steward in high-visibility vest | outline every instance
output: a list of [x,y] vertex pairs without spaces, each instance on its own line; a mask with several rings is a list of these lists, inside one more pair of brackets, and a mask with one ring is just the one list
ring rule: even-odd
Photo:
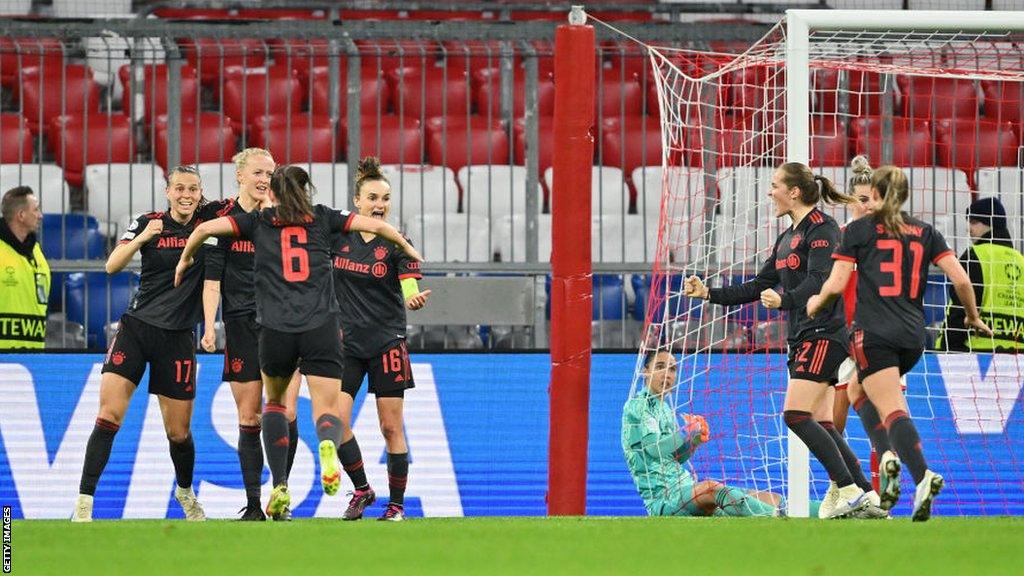
[[48,296],[51,282],[50,269],[35,235],[42,221],[39,203],[31,188],[21,186],[11,189],[4,194],[1,209],[3,217],[0,221],[0,350],[25,349],[42,349],[45,343]]
[[968,210],[969,229],[974,243],[960,258],[971,279],[982,320],[992,328],[994,336],[990,338],[964,329],[964,311],[954,291],[950,287],[950,299],[942,331],[936,343],[937,350],[984,352],[1024,352],[1024,255],[1014,249],[1007,226],[1005,210],[997,198],[983,198],[973,203]]

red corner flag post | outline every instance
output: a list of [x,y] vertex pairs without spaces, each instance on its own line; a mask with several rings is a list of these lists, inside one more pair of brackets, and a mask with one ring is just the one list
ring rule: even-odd
[[585,15],[580,7],[573,7],[570,24],[557,27],[555,46],[555,91],[552,206],[551,362],[549,442],[548,515],[584,515],[586,510],[586,494],[592,301],[591,250],[591,184],[594,144],[591,128],[594,121],[595,83],[595,33],[593,27],[585,25]]

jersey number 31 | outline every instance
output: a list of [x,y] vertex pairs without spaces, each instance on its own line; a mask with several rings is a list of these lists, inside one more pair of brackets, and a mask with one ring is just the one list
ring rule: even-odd
[[[897,297],[902,295],[903,285],[903,258],[904,254],[902,241],[894,239],[879,239],[876,245],[878,250],[892,251],[891,258],[881,262],[879,268],[881,272],[891,274],[893,278],[893,284],[879,287],[879,295],[885,297]],[[911,269],[910,298],[915,300],[920,295],[921,285],[920,271],[924,253],[923,245],[917,241],[910,241],[908,245],[913,257],[913,265]]]

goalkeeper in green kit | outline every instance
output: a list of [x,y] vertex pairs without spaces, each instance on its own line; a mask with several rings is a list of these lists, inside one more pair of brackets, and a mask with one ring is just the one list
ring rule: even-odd
[[649,515],[654,516],[777,516],[784,500],[780,495],[768,492],[749,491],[728,486],[713,480],[697,481],[683,466],[700,444],[709,440],[709,428],[704,418],[698,415],[683,415],[684,424],[680,427],[674,410],[664,399],[676,385],[676,362],[671,353],[663,350],[649,353],[645,360],[644,385],[624,406],[622,423],[621,440],[627,463]]

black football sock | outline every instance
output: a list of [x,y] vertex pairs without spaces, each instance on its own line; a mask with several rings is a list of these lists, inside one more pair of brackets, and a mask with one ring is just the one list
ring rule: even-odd
[[183,442],[174,442],[169,440],[169,451],[175,471],[177,485],[182,488],[189,488],[192,486],[194,465],[195,461],[195,448],[192,435],[190,433]]
[[264,449],[266,460],[271,472],[272,482],[275,487],[282,484],[287,484],[287,457],[289,446],[288,423],[285,408],[282,404],[268,402],[264,408],[262,423],[262,430]]
[[408,453],[387,453],[387,462],[388,478],[390,494],[390,503],[400,505],[404,505],[404,493],[407,485],[409,461],[408,460]]
[[261,429],[259,425],[239,425],[238,455],[247,498],[247,506],[260,508],[261,488],[261,479],[264,463],[263,452],[261,444]]
[[860,463],[858,459],[843,436],[830,420],[818,423],[830,434],[836,444],[845,463],[847,469],[850,473],[854,481],[860,488],[866,492],[872,491],[873,487],[864,474]]
[[786,410],[783,415],[786,426],[799,437],[824,467],[832,480],[841,488],[854,483],[853,479],[845,464],[838,448],[829,433],[805,411]]
[[920,437],[913,422],[905,411],[899,410],[890,414],[886,421],[890,441],[903,464],[905,464],[912,474],[915,484],[920,483],[928,468],[921,447]]
[[355,437],[354,436],[349,441],[339,445],[338,450],[339,458],[355,489],[362,490],[367,488],[368,484],[362,459],[361,452]]
[[288,422],[289,449],[288,450],[286,474],[290,477],[290,473],[292,469],[297,449],[298,439],[299,439],[297,425],[297,420],[292,420]]
[[879,456],[885,452],[892,450],[887,430],[881,421],[880,416],[875,405],[864,395],[854,403],[854,408],[857,413],[875,451]]
[[88,440],[79,491],[81,494],[94,495],[98,481],[109,459],[114,438],[119,429],[119,425],[104,419],[97,418],[92,432]]
[[316,425],[317,437],[320,442],[326,441],[330,441],[333,445],[338,446],[341,442],[343,426],[340,419],[336,416],[329,414],[323,414],[318,419]]

